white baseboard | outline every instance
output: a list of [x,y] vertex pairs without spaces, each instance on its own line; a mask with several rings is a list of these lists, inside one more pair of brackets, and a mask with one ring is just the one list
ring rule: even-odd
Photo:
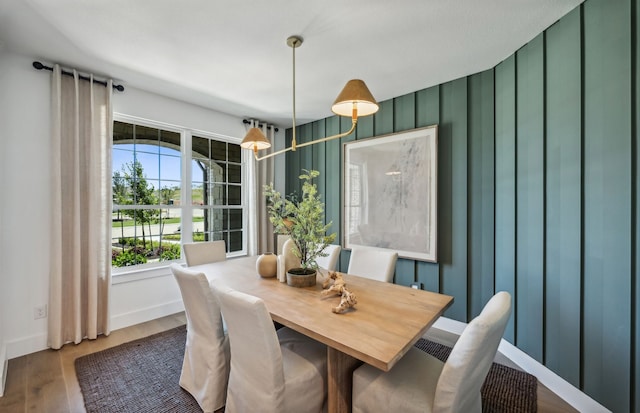
[[3,342],[0,345],[0,363],[2,363],[2,368],[0,371],[0,397],[4,396],[4,392],[6,381],[8,365],[8,359],[6,356],[6,346]]
[[177,300],[172,302],[162,304],[157,306],[149,307],[124,314],[112,315],[111,320],[111,330],[116,330],[174,314],[184,311],[184,306],[182,300]]
[[[129,313],[117,315],[111,317],[111,329],[115,330],[141,323],[184,311],[183,303],[180,299],[176,301],[138,310]],[[47,349],[47,332],[22,338],[6,343],[6,360],[37,352]],[[1,376],[4,380],[5,375]]]
[[6,358],[11,359],[47,349],[47,332],[33,335],[10,341],[6,343]]
[[[518,348],[502,338],[498,351],[528,373],[537,377],[538,381],[555,393],[578,411],[596,413],[610,411],[553,372]],[[434,328],[454,334],[459,336],[467,325],[461,322],[443,317],[440,317],[434,324],[432,328]]]

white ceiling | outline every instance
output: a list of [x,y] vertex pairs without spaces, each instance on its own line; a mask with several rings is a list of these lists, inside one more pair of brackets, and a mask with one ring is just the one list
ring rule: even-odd
[[238,116],[259,118],[283,127],[291,126],[292,96],[292,49],[285,44],[288,36],[296,34],[304,37],[304,44],[296,50],[296,107],[298,124],[330,116],[330,105],[348,79],[357,78],[365,80],[376,99],[382,101],[490,68],[510,55],[583,1],[580,0],[299,0],[0,0],[0,47],[41,60],[45,64],[57,63],[113,78],[124,85],[139,88]]

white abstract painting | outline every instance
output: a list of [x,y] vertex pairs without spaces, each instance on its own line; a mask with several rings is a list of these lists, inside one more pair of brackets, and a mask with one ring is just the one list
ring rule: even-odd
[[400,257],[432,262],[437,262],[437,125],[391,135],[344,143],[343,193],[343,247],[348,249],[358,245],[396,250]]

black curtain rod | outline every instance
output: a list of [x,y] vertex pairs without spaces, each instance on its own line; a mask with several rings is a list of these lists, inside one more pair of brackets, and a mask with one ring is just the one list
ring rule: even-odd
[[[44,70],[53,71],[53,68],[44,65],[38,61],[33,61],[33,67],[38,70]],[[113,84],[112,87],[118,91],[123,92],[124,90],[124,86],[120,85]],[[94,79],[93,82],[100,84],[106,87],[108,82]],[[61,69],[61,74],[69,76],[73,76],[73,73]],[[83,80],[87,80],[87,81],[91,80],[89,77],[79,74],[79,78]]]
[[[243,119],[243,124],[250,124],[251,122],[251,121],[247,119]],[[268,123],[266,122],[262,122],[258,120],[257,122],[259,124],[257,125],[264,124],[268,126]],[[274,130],[277,132],[280,130],[276,127]]]

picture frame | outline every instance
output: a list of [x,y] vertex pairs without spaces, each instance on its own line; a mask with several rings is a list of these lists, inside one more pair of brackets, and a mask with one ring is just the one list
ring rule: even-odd
[[343,143],[342,241],[344,250],[359,246],[396,250],[399,257],[437,263],[437,136],[438,128],[436,124],[428,127]]

